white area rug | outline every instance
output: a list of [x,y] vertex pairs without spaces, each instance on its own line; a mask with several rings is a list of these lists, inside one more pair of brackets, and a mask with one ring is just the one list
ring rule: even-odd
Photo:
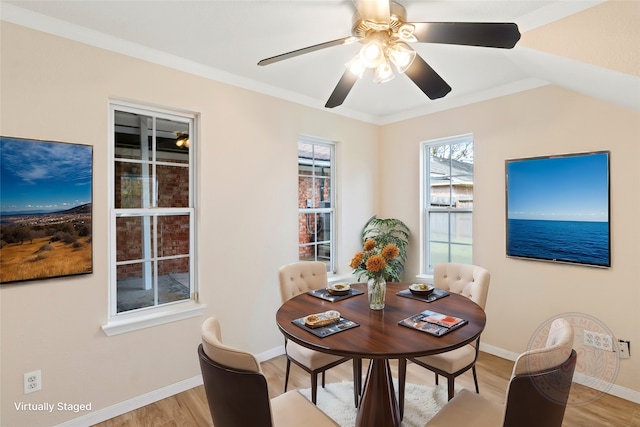
[[[432,418],[447,401],[447,390],[445,385],[435,386],[426,386],[407,383],[405,390],[405,403],[403,420],[401,426],[406,427],[424,427],[425,423]],[[325,388],[318,386],[317,406],[337,422],[341,427],[354,427],[357,409],[354,407],[353,386],[352,382],[337,383],[327,384]],[[310,389],[299,390],[307,399],[311,400],[311,393]],[[397,398],[397,382],[395,386]]]

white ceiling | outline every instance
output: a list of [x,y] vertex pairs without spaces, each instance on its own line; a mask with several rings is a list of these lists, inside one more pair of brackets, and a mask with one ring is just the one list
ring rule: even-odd
[[[119,52],[318,108],[322,108],[345,69],[344,65],[358,50],[358,44],[338,46],[308,54],[263,67],[256,66],[260,59],[350,35],[352,15],[355,9],[351,0],[225,1],[9,1],[2,0],[2,19]],[[452,92],[440,100],[430,101],[404,74],[383,85],[364,78],[357,82],[342,106],[335,108],[334,112],[376,123],[386,123],[535,87],[550,83],[550,78],[529,64],[531,52],[518,46],[511,50],[431,44],[413,44],[414,49],[453,87]],[[594,6],[602,1],[480,0],[465,1],[455,0],[399,0],[407,9],[408,21],[435,21],[516,22],[523,32]]]

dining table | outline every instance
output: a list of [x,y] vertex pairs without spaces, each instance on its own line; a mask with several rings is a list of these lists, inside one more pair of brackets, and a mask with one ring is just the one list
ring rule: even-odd
[[[397,359],[406,364],[406,359],[446,352],[473,342],[479,337],[485,327],[486,317],[484,310],[469,298],[455,293],[441,292],[444,296],[431,301],[409,292],[410,283],[387,282],[384,308],[380,310],[370,309],[366,283],[350,284],[350,294],[343,298],[325,298],[321,291],[303,293],[283,303],[276,313],[276,324],[285,338],[313,350],[345,357],[370,360],[359,403],[356,418],[356,427],[400,427],[402,416],[402,394],[399,405],[395,392],[389,360]],[[439,337],[424,331],[401,325],[402,321],[425,310],[465,320],[461,326],[453,328]],[[345,327],[324,336],[316,330],[306,327],[302,320],[307,316],[333,310],[340,313],[340,325]],[[360,375],[353,380],[359,384]]]

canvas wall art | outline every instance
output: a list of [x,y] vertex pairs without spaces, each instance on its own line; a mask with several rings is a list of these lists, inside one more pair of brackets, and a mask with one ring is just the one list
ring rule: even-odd
[[92,258],[92,146],[68,143],[7,137],[1,136],[0,141],[0,284],[20,282],[91,273],[93,265]]
[[602,151],[566,155],[506,160],[507,239],[506,246],[507,256],[564,263],[603,267],[611,267],[610,234],[610,214],[609,152]]

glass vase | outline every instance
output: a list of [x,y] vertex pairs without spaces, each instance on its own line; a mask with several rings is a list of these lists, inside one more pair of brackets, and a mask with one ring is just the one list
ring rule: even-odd
[[385,304],[386,286],[386,280],[382,277],[378,277],[372,278],[368,281],[368,295],[369,299],[370,309],[375,310],[382,310]]

